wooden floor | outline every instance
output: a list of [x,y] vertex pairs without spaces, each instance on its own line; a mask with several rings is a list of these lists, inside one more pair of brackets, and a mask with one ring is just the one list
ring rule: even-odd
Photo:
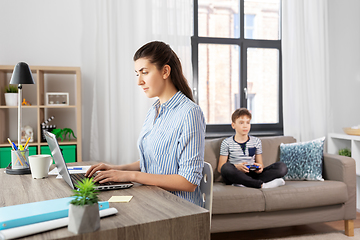
[[[211,240],[236,240],[240,239],[245,240],[252,240],[268,238],[278,238],[294,236],[298,236],[310,234],[322,233],[326,233],[340,231],[344,231],[344,221],[334,221],[336,222],[319,223],[306,225],[302,225],[290,227],[285,227],[268,229],[254,230],[233,232],[219,233],[215,233],[211,234]],[[354,221],[354,228],[360,228],[360,212],[357,212],[357,217]]]

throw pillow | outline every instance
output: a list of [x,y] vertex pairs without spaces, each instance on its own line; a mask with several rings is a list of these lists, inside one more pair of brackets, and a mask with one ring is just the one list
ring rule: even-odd
[[322,169],[323,149],[324,145],[325,137],[323,137],[312,141],[297,143],[286,144],[280,143],[280,161],[284,162],[287,166],[288,170],[287,174],[284,177],[285,180],[316,180],[325,181],[322,177]]

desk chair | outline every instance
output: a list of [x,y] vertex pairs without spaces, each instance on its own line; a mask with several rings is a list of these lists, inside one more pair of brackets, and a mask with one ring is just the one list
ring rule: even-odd
[[211,225],[212,210],[213,192],[213,171],[212,167],[209,163],[205,162],[204,161],[203,176],[203,177],[200,184],[200,190],[202,194],[202,198],[204,203],[204,207],[210,212],[210,227]]

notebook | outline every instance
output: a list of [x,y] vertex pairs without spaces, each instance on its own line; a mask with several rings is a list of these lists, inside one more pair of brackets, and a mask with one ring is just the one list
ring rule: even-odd
[[[69,197],[65,198],[62,198],[43,201],[29,203],[9,206],[3,207],[0,208],[0,230],[3,230],[11,228],[47,221],[53,220],[61,218],[68,217],[68,214],[70,201],[74,199],[74,197]],[[108,209],[109,207],[109,202],[99,202],[99,210]]]
[[[84,173],[70,174],[64,159],[60,148],[55,135],[45,130],[43,130],[45,137],[50,149],[52,156],[54,160],[59,173],[65,181],[72,189],[76,189],[75,184],[78,181],[84,178],[86,178]],[[99,190],[109,190],[122,189],[129,188],[133,186],[133,183],[129,182],[106,182],[108,183],[99,184],[101,183],[96,183],[96,189]]]

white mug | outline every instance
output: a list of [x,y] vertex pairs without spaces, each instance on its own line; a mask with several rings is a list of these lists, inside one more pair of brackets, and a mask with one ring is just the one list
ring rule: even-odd
[[48,176],[49,169],[52,163],[53,159],[52,159],[51,155],[41,154],[39,155],[32,155],[28,157],[29,160],[32,177],[35,179],[39,179],[44,178]]

